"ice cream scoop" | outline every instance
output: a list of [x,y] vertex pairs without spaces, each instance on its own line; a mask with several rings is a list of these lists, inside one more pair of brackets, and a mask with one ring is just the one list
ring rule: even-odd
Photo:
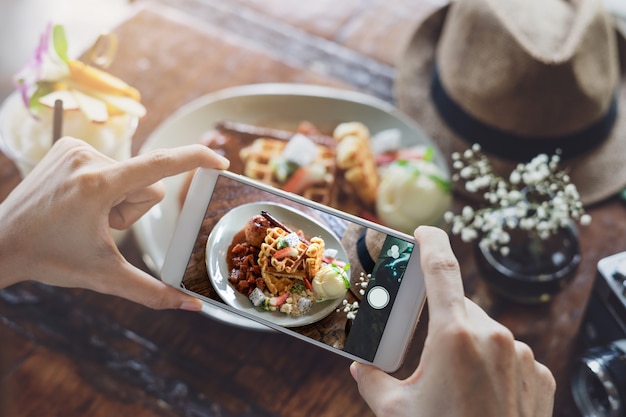
[[415,228],[420,225],[436,225],[441,222],[444,212],[448,209],[451,202],[451,193],[450,184],[446,176],[433,162],[424,160],[414,160],[410,161],[397,161],[386,167],[381,174],[381,182],[378,189],[376,206],[377,214],[384,224],[390,227],[412,235]]
[[312,282],[313,289],[318,300],[335,299],[343,297],[350,285],[345,268],[341,268],[334,264],[330,264],[321,268],[315,276]]

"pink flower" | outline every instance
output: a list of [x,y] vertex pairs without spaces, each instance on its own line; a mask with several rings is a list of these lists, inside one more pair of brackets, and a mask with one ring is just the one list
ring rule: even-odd
[[31,107],[31,97],[35,92],[40,83],[44,81],[55,81],[61,79],[70,73],[67,67],[66,46],[65,34],[62,26],[53,26],[52,23],[48,23],[44,31],[40,36],[39,43],[33,55],[24,67],[16,74],[15,79],[16,88],[20,93],[24,102],[27,107]]

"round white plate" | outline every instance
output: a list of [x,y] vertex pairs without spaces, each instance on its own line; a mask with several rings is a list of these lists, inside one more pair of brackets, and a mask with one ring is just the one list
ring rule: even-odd
[[212,231],[207,241],[205,256],[209,278],[215,290],[225,303],[249,314],[285,327],[291,327],[302,326],[319,321],[336,309],[342,298],[315,303],[310,312],[299,317],[294,317],[278,312],[268,312],[253,306],[248,297],[235,290],[233,286],[228,282],[229,272],[226,260],[227,251],[236,233],[242,230],[249,219],[265,210],[282,223],[295,229],[299,229],[308,237],[319,236],[325,241],[325,247],[338,250],[337,259],[347,263],[348,255],[337,236],[324,225],[304,213],[290,207],[270,202],[261,202],[242,205],[233,209],[220,219]]
[[[331,129],[340,122],[360,121],[367,125],[372,134],[388,129],[395,128],[400,130],[403,144],[410,146],[423,144],[437,148],[433,141],[408,117],[391,105],[375,97],[352,91],[320,86],[295,84],[254,84],[225,89],[199,98],[182,107],[155,129],[141,149],[142,154],[157,149],[198,143],[204,133],[214,128],[216,123],[226,120],[248,123],[270,123],[274,121],[281,127],[291,125],[295,128],[300,121],[307,120],[325,129]],[[173,235],[179,213],[178,193],[184,179],[184,174],[164,179],[166,194],[163,200],[136,222],[133,229],[146,263],[155,273],[160,273],[170,241]],[[205,303],[204,313],[213,318],[233,325],[258,329],[268,328]],[[444,159],[437,153],[436,163],[447,175],[448,169]]]

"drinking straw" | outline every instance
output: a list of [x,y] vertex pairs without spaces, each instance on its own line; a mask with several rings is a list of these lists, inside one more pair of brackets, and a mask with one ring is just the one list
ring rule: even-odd
[[63,103],[61,100],[57,99],[54,104],[53,123],[53,132],[52,141],[53,143],[60,139],[62,135],[63,113]]

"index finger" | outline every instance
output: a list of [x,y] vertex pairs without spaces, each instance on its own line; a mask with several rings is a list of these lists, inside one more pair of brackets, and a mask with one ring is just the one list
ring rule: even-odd
[[200,167],[204,168],[227,169],[229,165],[229,161],[209,148],[199,144],[195,144],[173,148],[160,149],[122,161],[123,169],[115,171],[118,175],[123,177],[123,181],[127,184],[129,188],[144,187],[154,183],[164,178],[193,170]]
[[428,301],[429,315],[431,321],[442,322],[448,322],[465,316],[465,298],[459,264],[453,253],[448,236],[444,231],[435,227],[425,226],[420,226],[415,231],[414,235],[420,246],[420,254],[421,266],[423,270]]

